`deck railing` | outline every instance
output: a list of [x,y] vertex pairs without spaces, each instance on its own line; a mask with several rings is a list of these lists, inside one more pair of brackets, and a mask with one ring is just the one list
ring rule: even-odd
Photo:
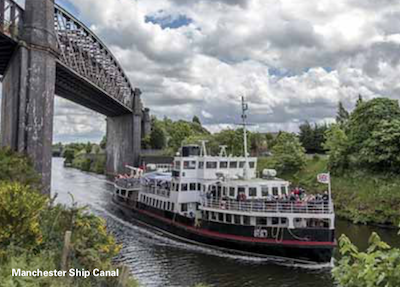
[[219,199],[213,199],[203,198],[202,203],[203,207],[208,208],[224,210],[237,211],[253,213],[296,213],[319,214],[328,214],[333,213],[333,205],[328,201],[300,201],[296,202],[286,201],[264,201],[252,200],[240,201],[228,199],[229,200]]
[[143,186],[142,191],[143,192],[157,195],[169,198],[170,194],[170,190],[154,186]]

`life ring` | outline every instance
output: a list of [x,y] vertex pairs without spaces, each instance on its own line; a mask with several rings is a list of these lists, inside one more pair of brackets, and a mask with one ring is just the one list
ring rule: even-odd
[[220,209],[226,209],[226,202],[223,200],[221,200],[220,203]]

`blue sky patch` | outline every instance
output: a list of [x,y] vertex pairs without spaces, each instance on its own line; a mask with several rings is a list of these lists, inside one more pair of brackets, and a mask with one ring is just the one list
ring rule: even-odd
[[193,20],[189,18],[184,15],[181,14],[177,16],[168,15],[159,17],[151,15],[152,16],[146,16],[145,18],[145,22],[147,23],[151,23],[160,25],[162,29],[170,28],[171,29],[176,29],[183,26],[187,26],[194,21],[191,21]]

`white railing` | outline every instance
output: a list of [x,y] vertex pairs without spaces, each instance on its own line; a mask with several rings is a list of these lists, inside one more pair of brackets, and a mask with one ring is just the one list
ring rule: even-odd
[[169,198],[170,194],[170,190],[161,188],[154,186],[143,186],[142,192],[153,194]]
[[300,201],[296,202],[284,201],[262,201],[252,200],[240,201],[229,199],[228,200],[222,199],[211,199],[204,198],[202,201],[202,206],[206,208],[218,209],[225,210],[246,212],[255,213],[297,213],[320,214],[328,214],[333,213],[333,206],[331,202],[325,201]]

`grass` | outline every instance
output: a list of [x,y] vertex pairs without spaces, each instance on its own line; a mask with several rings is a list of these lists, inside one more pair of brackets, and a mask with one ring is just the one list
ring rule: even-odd
[[[336,214],[340,217],[353,221],[354,223],[371,224],[376,224],[390,226],[398,226],[400,219],[400,175],[390,174],[375,174],[371,172],[360,170],[352,170],[340,175],[332,175],[332,192],[335,205]],[[294,174],[277,175],[290,181],[295,185],[303,186],[310,193],[321,192],[327,189],[326,185],[319,184],[316,179],[317,173],[327,172],[327,159],[316,156],[308,160],[304,169]],[[259,158],[259,171],[269,166],[270,158]]]

